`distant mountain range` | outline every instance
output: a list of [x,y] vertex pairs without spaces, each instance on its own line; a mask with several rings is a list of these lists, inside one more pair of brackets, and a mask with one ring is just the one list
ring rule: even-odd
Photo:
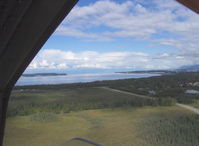
[[138,71],[134,71],[120,72],[115,72],[118,73],[150,73],[165,74],[171,74],[176,73],[191,72],[198,72],[199,74],[199,65],[195,65],[191,66],[183,66],[178,69],[172,70],[148,70],[142,71],[144,70]]
[[144,70],[146,71],[140,70],[142,71],[132,71],[118,72],[115,73],[126,73],[128,74],[131,73],[147,73],[160,74],[167,74],[176,73],[176,71],[168,70]]
[[194,65],[190,66],[183,66],[179,69],[183,69],[194,70],[198,69],[199,71],[199,65]]
[[42,76],[63,76],[68,74],[64,73],[34,73],[32,74],[24,74],[21,76],[25,77],[29,77]]

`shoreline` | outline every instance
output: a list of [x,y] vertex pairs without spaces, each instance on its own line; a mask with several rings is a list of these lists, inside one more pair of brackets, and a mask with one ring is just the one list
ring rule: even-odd
[[111,73],[107,74],[70,74],[63,76],[65,75],[49,76],[30,76],[26,77],[22,76],[17,82],[15,86],[25,86],[44,85],[50,85],[69,84],[79,84],[96,82],[109,81],[121,80],[128,79],[132,79],[147,78],[157,76],[162,76],[162,74],[146,73],[133,73],[129,74],[121,73],[122,74],[114,73]]

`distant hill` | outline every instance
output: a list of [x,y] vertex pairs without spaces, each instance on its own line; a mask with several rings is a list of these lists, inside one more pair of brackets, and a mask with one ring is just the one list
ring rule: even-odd
[[141,71],[143,70],[139,71],[134,71],[120,72],[115,72],[118,73],[154,73],[161,74],[168,73],[172,73],[175,71],[165,70],[147,70]]
[[179,69],[185,69],[188,70],[186,69],[191,70],[197,70],[195,69],[199,70],[199,65],[193,65],[191,66],[183,66]]
[[148,70],[142,71],[144,70],[138,71],[134,71],[120,72],[115,72],[118,73],[151,73],[166,74],[172,74],[179,73],[194,72],[199,72],[199,65],[194,65],[192,66],[183,66],[178,69],[172,70]]
[[64,73],[34,73],[32,74],[24,74],[21,76],[25,77],[29,77],[42,76],[62,76],[63,74],[63,76],[68,74]]

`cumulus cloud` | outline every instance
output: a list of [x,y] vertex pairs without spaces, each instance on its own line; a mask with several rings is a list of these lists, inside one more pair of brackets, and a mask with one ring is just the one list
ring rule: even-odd
[[[172,33],[176,33],[181,34],[190,33],[190,31],[195,34],[199,34],[195,30],[199,28],[198,24],[199,20],[197,15],[185,8],[173,0],[168,1],[160,0],[153,0],[149,3],[148,0],[142,1],[125,1],[122,3],[117,3],[117,1],[104,0],[100,0],[87,6],[76,6],[58,29],[57,28],[56,34],[63,35],[81,37],[87,37],[96,38],[100,36],[108,37],[112,38],[117,36],[118,37],[142,37],[146,38],[161,31],[166,31]],[[89,33],[87,31],[92,32],[91,28],[96,28],[100,26],[104,26],[113,29],[112,31],[108,31],[108,30],[96,33]],[[146,3],[151,4],[146,6],[145,3]]]
[[159,55],[158,55],[153,58],[155,59],[159,59],[166,58],[171,56],[172,55],[168,53],[164,53]]
[[[199,34],[199,15],[186,8],[180,4],[173,0],[166,1],[164,0],[139,0],[125,1],[121,3],[111,0],[100,0],[85,6],[76,6],[69,15],[63,22],[60,27],[56,30],[55,35],[62,35],[75,37],[97,41],[107,41],[118,40],[121,38],[127,38],[132,40],[137,39],[150,41],[155,44],[160,44],[160,45],[173,47],[174,49],[178,49],[179,55],[183,55],[187,54],[192,55],[199,50],[198,44]],[[108,28],[101,31],[94,31],[100,27]]]
[[41,51],[39,54],[30,65],[28,69],[67,69],[90,68],[99,68],[103,69],[120,68],[125,68],[134,69],[138,68],[149,69],[167,69],[176,68],[181,66],[198,64],[199,60],[199,47],[198,43],[199,37],[199,15],[196,14],[173,0],[134,0],[124,1],[119,3],[115,0],[98,0],[86,6],[76,6],[57,29],[54,35],[70,36],[84,40],[97,41],[119,41],[121,38],[131,40],[143,40],[151,42],[152,45],[167,46],[174,49],[175,54],[166,52],[156,55],[151,55],[147,53],[129,51],[100,53],[96,51],[85,51],[77,53],[70,51],[66,51],[54,49]]
[[192,60],[188,57],[171,55],[166,53],[160,54],[157,56],[150,55],[146,53],[138,52],[113,52],[101,53],[94,51],[88,51],[77,53],[69,51],[58,50],[57,49],[53,49],[49,50],[42,50],[29,66],[29,69],[59,69],[63,70],[72,69],[88,69],[92,68],[97,69],[134,69],[138,68],[147,69],[166,69],[175,68],[179,66],[185,65],[189,65],[194,63],[194,61],[199,61],[199,59],[195,60]]
[[147,56],[148,58],[148,54],[143,53],[139,52],[117,52],[101,53],[93,51],[88,51],[77,53],[72,52],[70,51],[66,51],[54,49],[50,49],[52,50],[44,50],[39,53],[29,66],[29,69],[66,69],[71,68],[69,69],[86,68],[93,68],[108,69],[115,68],[132,67],[140,65],[143,63],[148,61]]

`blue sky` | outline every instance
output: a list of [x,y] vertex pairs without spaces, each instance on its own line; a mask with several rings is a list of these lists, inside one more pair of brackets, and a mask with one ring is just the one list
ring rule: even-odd
[[179,68],[182,66],[195,65],[199,63],[198,43],[199,35],[199,16],[173,0],[166,1],[164,0],[102,0],[80,0],[68,16],[64,20],[49,39],[27,69],[26,72],[64,72],[68,73],[95,72],[110,72],[128,70],[171,69]]

